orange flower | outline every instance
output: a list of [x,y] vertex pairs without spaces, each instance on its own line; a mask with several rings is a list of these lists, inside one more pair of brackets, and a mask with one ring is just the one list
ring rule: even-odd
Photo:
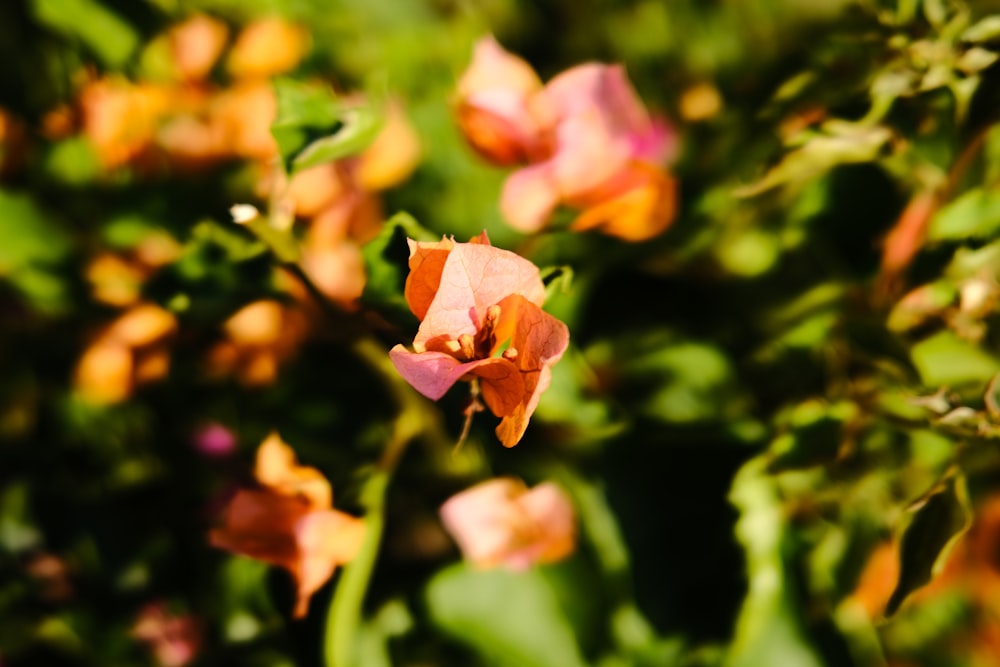
[[551,482],[541,484],[530,490],[518,479],[500,478],[481,483],[450,498],[439,510],[445,527],[455,540],[466,559],[476,566],[486,568],[500,566],[521,571],[537,563],[550,563],[563,559],[575,549],[575,524],[572,504],[561,489]]
[[85,351],[77,364],[74,377],[76,389],[87,399],[97,403],[114,403],[127,399],[138,385],[157,380],[165,376],[169,370],[170,358],[167,340],[176,330],[177,324],[173,314],[153,304],[138,304],[122,315],[103,331]]
[[94,147],[103,165],[107,168],[119,167],[136,158],[151,146],[159,123],[171,104],[171,96],[167,88],[150,84],[134,84],[122,78],[105,78],[90,83],[82,90],[80,98],[84,133]]
[[673,155],[675,141],[673,132],[665,123],[651,119],[637,96],[621,66],[590,63],[571,68],[543,86],[526,62],[504,51],[490,36],[477,43],[472,64],[459,83],[458,119],[460,127],[473,148],[498,165],[526,164],[507,179],[501,198],[501,209],[509,224],[525,232],[539,231],[560,204],[584,211],[573,225],[576,230],[596,229],[629,241],[641,241],[660,234],[674,219],[676,193],[673,178],[660,167]]
[[332,489],[321,473],[314,468],[299,465],[293,451],[275,432],[261,444],[257,454],[255,475],[262,488],[258,490],[239,490],[225,508],[221,526],[211,531],[209,538],[211,545],[285,568],[292,576],[298,591],[293,615],[299,619],[307,613],[310,597],[329,580],[337,567],[353,559],[362,543],[365,526],[362,520],[332,508]]
[[278,18],[266,18],[254,22],[248,25],[240,32],[230,52],[227,63],[228,71],[236,78],[266,78],[286,72],[296,67],[306,52],[308,33],[302,28]]
[[479,379],[485,404],[502,420],[496,431],[503,445],[511,448],[521,439],[542,392],[550,385],[551,366],[559,360],[570,342],[567,326],[540,308],[546,293],[536,266],[512,252],[492,247],[484,232],[469,243],[457,243],[448,239],[433,243],[410,242],[410,272],[405,287],[406,301],[421,323],[413,344],[413,352],[398,344],[390,352],[390,358],[402,376],[422,394],[437,401],[456,381]]
[[236,374],[240,382],[249,386],[258,386],[270,384],[277,378],[278,370],[281,363],[294,355],[307,333],[307,323],[304,315],[295,308],[284,305],[277,301],[265,299],[253,302],[245,306],[227,320],[223,327],[227,338],[214,347],[209,354],[209,366],[213,372],[224,375]]
[[196,14],[169,29],[168,36],[175,70],[181,79],[196,81],[206,77],[218,59],[226,43],[228,36],[228,29],[225,23],[203,14]]

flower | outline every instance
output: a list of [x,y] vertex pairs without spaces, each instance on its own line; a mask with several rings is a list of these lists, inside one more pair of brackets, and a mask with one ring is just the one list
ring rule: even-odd
[[240,382],[247,386],[262,386],[272,384],[277,378],[280,365],[294,355],[307,335],[308,322],[304,314],[297,309],[273,299],[262,299],[246,305],[230,317],[223,326],[225,338],[210,350],[208,360],[209,370],[216,375],[235,375]]
[[501,209],[509,224],[526,233],[540,230],[560,203],[583,211],[571,227],[576,230],[596,229],[629,241],[642,241],[661,233],[675,218],[676,186],[673,178],[660,166],[674,155],[675,135],[664,122],[650,118],[631,85],[622,66],[591,63],[575,66],[543,85],[527,63],[502,49],[491,36],[477,43],[472,63],[458,85],[458,124],[472,147],[489,160],[501,166],[526,165],[507,178],[501,197]]
[[128,399],[139,385],[162,379],[169,371],[170,361],[169,340],[177,329],[176,319],[171,313],[152,303],[139,303],[117,318],[88,346],[77,363],[74,375],[74,384],[77,391],[89,401],[102,404],[116,403]]
[[201,632],[195,618],[189,614],[176,615],[168,611],[165,604],[157,601],[146,605],[139,613],[130,635],[146,645],[160,667],[183,667],[191,663],[197,656],[202,644]]
[[550,482],[542,483],[530,490],[518,479],[498,478],[478,484],[452,497],[441,506],[440,515],[447,531],[453,536],[465,558],[476,566],[486,568],[500,566],[522,571],[535,563],[551,563],[565,558],[575,549],[575,525],[572,504],[560,487]]
[[365,528],[363,520],[332,508],[332,490],[329,483],[317,469],[298,465],[294,452],[276,433],[271,433],[261,445],[257,454],[255,474],[260,490],[238,490],[225,509],[221,526],[211,531],[209,538],[211,545],[282,567],[292,574],[298,591],[293,615],[298,618],[306,614],[310,597],[329,580],[337,567],[352,560],[360,548]]
[[390,358],[401,375],[422,394],[434,400],[441,398],[457,381],[478,379],[486,406],[502,420],[496,431],[503,445],[511,448],[520,440],[544,390],[550,384],[551,368],[561,357],[568,345],[569,337],[567,326],[540,308],[546,293],[536,265],[512,252],[493,247],[484,232],[469,243],[456,243],[452,238],[430,243],[410,240],[409,273],[404,292],[409,307],[421,321],[411,352],[399,344],[390,351]]

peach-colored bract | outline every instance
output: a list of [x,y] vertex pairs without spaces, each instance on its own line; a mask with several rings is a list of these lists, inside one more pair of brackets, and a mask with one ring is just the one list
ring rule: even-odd
[[676,189],[674,179],[662,168],[676,150],[674,133],[664,122],[650,118],[621,66],[592,63],[575,66],[543,85],[527,63],[502,49],[491,36],[477,43],[471,65],[459,82],[457,111],[460,128],[472,147],[487,159],[501,166],[525,165],[508,178],[499,203],[505,218],[513,227],[529,233],[540,230],[561,204],[583,211],[571,227],[577,230],[596,229],[629,241],[641,241],[660,234],[675,217]]
[[319,470],[299,465],[291,448],[275,433],[269,436],[258,450],[255,474],[262,489],[238,491],[225,508],[222,524],[210,532],[210,542],[215,546],[282,567],[291,573],[296,583],[297,597],[294,615],[299,618],[306,614],[310,597],[332,576],[337,566],[347,563],[356,555],[363,539],[365,526],[362,520],[332,508],[332,489]]
[[439,400],[458,380],[479,378],[484,403],[502,420],[496,432],[503,445],[511,448],[521,439],[541,394],[550,384],[551,366],[559,360],[569,343],[567,326],[540,308],[546,294],[537,267],[514,253],[491,246],[484,232],[469,243],[457,243],[449,239],[431,243],[410,241],[410,271],[405,288],[406,301],[421,323],[414,340],[412,352],[399,344],[390,351],[391,360],[408,383],[430,399]]
[[500,566],[522,571],[534,564],[555,562],[569,555],[575,549],[575,522],[572,504],[560,487],[550,482],[542,483],[530,490],[518,479],[500,478],[483,482],[452,497],[441,507],[440,514],[445,527],[454,538],[465,558],[475,566],[486,568]]

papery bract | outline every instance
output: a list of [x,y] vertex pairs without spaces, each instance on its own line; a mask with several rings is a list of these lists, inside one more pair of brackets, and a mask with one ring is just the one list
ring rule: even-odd
[[390,357],[399,372],[417,391],[437,401],[459,380],[478,378],[485,404],[502,420],[496,432],[504,446],[512,447],[521,439],[542,392],[549,386],[551,366],[559,360],[568,345],[569,336],[567,326],[540,308],[546,294],[537,266],[511,252],[491,246],[484,232],[469,243],[457,243],[449,239],[433,243],[410,242],[410,271],[405,288],[406,301],[421,321],[411,352],[399,344],[390,351]]
[[470,145],[484,157],[500,165],[511,165],[526,161],[538,150],[539,128],[529,109],[530,97],[542,87],[541,81],[528,63],[504,50],[492,37],[485,37],[476,44],[472,62],[458,83],[458,122]]
[[262,488],[258,490],[239,490],[226,506],[221,526],[210,532],[210,541],[214,546],[225,549],[282,567],[291,573],[296,583],[297,595],[294,615],[299,618],[306,614],[310,597],[332,576],[337,566],[349,562],[357,553],[364,535],[364,521],[332,508],[332,491],[328,482],[318,470],[298,464],[293,451],[275,433],[267,438],[258,451],[255,475]]
[[594,229],[630,241],[642,241],[660,233],[674,220],[676,192],[673,180],[662,167],[676,152],[675,134],[663,120],[652,120],[631,85],[622,66],[590,63],[571,68],[542,86],[528,64],[502,49],[492,37],[483,38],[476,46],[472,63],[459,84],[458,120],[465,137],[476,150],[498,166],[524,165],[505,182],[500,207],[507,222],[523,232],[536,232],[543,228],[557,207],[562,204],[583,211],[572,229]]
[[229,318],[224,325],[225,338],[210,350],[208,358],[209,372],[219,375],[234,375],[246,386],[262,386],[274,382],[277,378],[280,365],[295,354],[308,333],[308,322],[305,315],[298,308],[269,299],[262,299],[246,305]]
[[171,313],[154,304],[141,303],[132,307],[102,331],[86,349],[77,363],[74,374],[74,385],[81,395],[92,402],[108,404],[128,399],[137,386],[163,378],[169,372],[170,358],[168,340],[177,330],[177,321]]
[[227,60],[227,68],[232,75],[238,78],[265,78],[286,72],[296,67],[305,54],[308,44],[308,32],[300,26],[289,23],[279,18],[264,18],[247,25],[238,35]]
[[561,489],[550,481],[529,489],[517,479],[501,478],[483,482],[452,497],[441,507],[440,514],[445,527],[455,540],[466,559],[476,566],[487,568],[500,566],[521,571],[534,564],[555,562],[569,555],[575,549],[575,522],[572,504]]

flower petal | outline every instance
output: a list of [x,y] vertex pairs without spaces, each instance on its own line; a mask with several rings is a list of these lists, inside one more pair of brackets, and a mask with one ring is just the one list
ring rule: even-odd
[[570,226],[575,232],[596,229],[606,234],[632,242],[643,241],[654,237],[663,232],[674,220],[676,213],[677,188],[675,179],[663,171],[641,163],[633,163],[632,167],[618,176],[600,195],[590,194],[586,199],[585,209]]
[[521,402],[514,411],[503,419],[496,432],[503,445],[510,448],[516,445],[524,434],[530,418],[537,406],[541,393],[546,390],[551,380],[551,365],[558,361],[568,346],[569,332],[565,324],[516,293],[500,301],[501,319],[496,331],[497,341],[510,340],[510,348],[517,352],[512,360],[520,372],[524,383],[524,392]]
[[[516,370],[508,360],[499,358],[492,358],[468,362],[461,362],[447,353],[436,351],[412,352],[401,345],[396,345],[390,352],[390,359],[402,377],[421,394],[433,400],[438,400],[462,377],[470,373],[479,374],[478,369],[484,366],[507,366],[506,370],[482,370],[483,374],[488,377],[502,377],[512,374],[516,374]],[[506,391],[503,398],[498,398],[499,405],[507,405]]]
[[416,349],[429,340],[443,336],[455,341],[462,334],[475,335],[483,325],[487,309],[509,294],[518,294],[532,302],[540,304],[544,300],[545,292],[538,268],[529,261],[512,252],[480,243],[462,243],[455,245],[445,260],[437,290],[426,312],[414,341]]
[[553,168],[551,162],[546,162],[517,170],[508,177],[503,186],[500,203],[502,215],[509,225],[524,233],[535,233],[543,228],[560,201],[560,191],[554,176]]
[[440,516],[446,529],[456,542],[464,557],[476,566],[491,567],[500,563],[513,539],[514,528],[519,524],[519,510],[515,503],[516,499],[526,491],[524,484],[518,480],[507,478],[500,478],[481,483],[451,497],[440,507]]
[[276,432],[272,432],[258,448],[254,475],[261,484],[284,496],[302,499],[307,505],[308,509],[329,509],[332,505],[332,489],[326,478],[316,468],[299,465],[294,452],[280,437]]
[[294,527],[295,540],[298,547],[298,558],[293,571],[297,586],[297,600],[293,615],[298,618],[307,615],[309,598],[331,578],[337,566],[351,561],[360,549],[364,537],[365,525],[363,520],[335,510],[311,512],[298,520]]

